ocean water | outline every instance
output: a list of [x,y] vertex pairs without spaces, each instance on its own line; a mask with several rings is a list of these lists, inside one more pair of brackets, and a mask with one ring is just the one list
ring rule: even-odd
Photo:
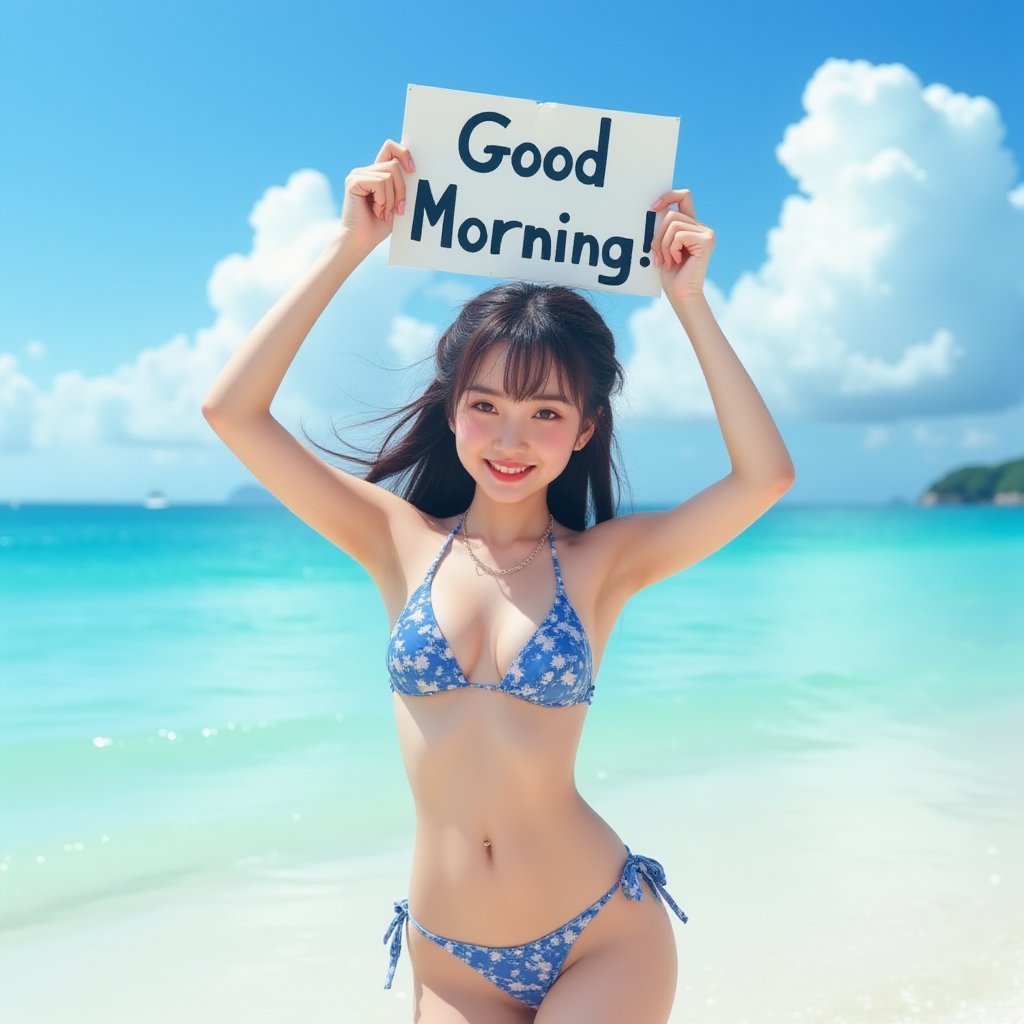
[[[383,605],[366,572],[283,508],[25,505],[0,507],[0,924],[9,929],[46,920],[122,893],[156,889],[187,876],[234,872],[274,851],[313,860],[394,848],[411,836],[413,810],[395,736],[384,659],[388,625]],[[775,765],[833,763],[868,740],[926,741],[964,758],[962,779],[917,780],[943,814],[971,816],[972,803],[1012,815],[1021,787],[1001,764],[978,776],[987,745],[961,733],[972,716],[1020,712],[1024,687],[1024,510],[992,507],[799,507],[782,503],[721,551],[630,600],[608,644],[577,761],[577,784],[585,797],[646,779],[748,769],[751,779]]]

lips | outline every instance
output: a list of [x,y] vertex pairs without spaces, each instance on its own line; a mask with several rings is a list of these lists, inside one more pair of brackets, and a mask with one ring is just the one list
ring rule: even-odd
[[504,482],[512,482],[525,478],[536,467],[529,465],[516,463],[496,462],[484,459],[493,477]]

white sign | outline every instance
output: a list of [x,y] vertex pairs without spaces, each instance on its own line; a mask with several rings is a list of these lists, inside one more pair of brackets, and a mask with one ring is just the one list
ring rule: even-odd
[[649,206],[672,187],[680,118],[623,112],[428,87],[408,85],[402,140],[415,160],[416,172],[402,171],[407,185],[405,214],[395,218],[389,249],[390,264],[651,296],[661,293],[660,277],[650,258],[650,244],[665,211],[651,212]]

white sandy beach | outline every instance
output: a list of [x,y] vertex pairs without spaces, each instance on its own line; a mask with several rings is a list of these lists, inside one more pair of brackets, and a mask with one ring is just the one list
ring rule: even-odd
[[[687,925],[672,918],[679,944],[680,976],[672,1024],[772,1024],[776,1022],[998,1022],[1024,1021],[1024,845],[1015,772],[992,777],[992,748],[1014,754],[1020,723],[1002,717],[965,728],[965,744],[987,742],[985,773],[972,777],[940,751],[892,740],[832,751],[810,763],[799,757],[756,774],[736,770],[606,790],[590,800],[634,850],[664,864],[670,891],[691,919]],[[410,854],[403,852],[314,866],[282,858],[252,865],[249,881],[183,883],[174,889],[126,896],[1,936],[0,1010],[7,1024],[60,1024],[286,1022],[374,1024],[412,1020],[411,971],[405,950],[391,991],[382,989],[388,959],[382,938],[392,915],[392,899],[406,896]]]

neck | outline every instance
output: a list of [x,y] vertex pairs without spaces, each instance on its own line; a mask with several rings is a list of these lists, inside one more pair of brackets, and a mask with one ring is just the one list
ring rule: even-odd
[[549,519],[546,490],[520,502],[510,504],[495,502],[480,492],[478,488],[467,511],[464,527],[473,538],[481,540],[489,549],[500,549],[528,543],[535,544],[540,537],[546,533]]

